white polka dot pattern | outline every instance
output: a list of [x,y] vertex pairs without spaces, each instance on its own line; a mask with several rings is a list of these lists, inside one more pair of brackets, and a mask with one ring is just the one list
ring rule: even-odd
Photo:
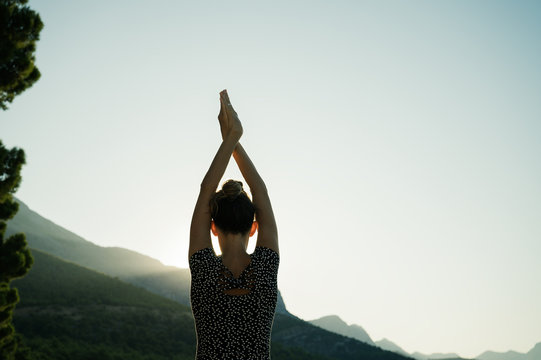
[[251,255],[251,263],[239,277],[237,282],[239,288],[243,288],[242,284],[247,282],[239,279],[249,273],[250,290],[243,295],[229,295],[224,291],[223,280],[224,266],[220,257],[216,256],[212,248],[207,248],[200,250],[192,255],[189,260],[189,264],[191,272],[191,291],[190,295],[193,315],[195,320],[197,340],[197,360],[217,359],[246,360],[270,360],[270,338],[277,298],[277,274],[279,263],[279,255],[274,251],[265,247],[257,247]]

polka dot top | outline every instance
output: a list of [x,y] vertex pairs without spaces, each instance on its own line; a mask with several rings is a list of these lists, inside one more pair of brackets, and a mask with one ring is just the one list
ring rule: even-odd
[[217,359],[246,360],[270,360],[270,338],[277,298],[277,274],[279,263],[279,255],[274,251],[265,247],[257,247],[251,255],[251,262],[236,279],[222,262],[222,258],[216,255],[211,247],[197,251],[190,257],[189,262],[191,273],[191,305],[195,321],[197,340],[197,360]]

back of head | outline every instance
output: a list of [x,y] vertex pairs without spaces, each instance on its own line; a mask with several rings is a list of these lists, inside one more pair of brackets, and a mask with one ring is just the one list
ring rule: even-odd
[[222,189],[215,194],[211,200],[210,207],[212,219],[220,230],[226,233],[231,233],[235,234],[239,233],[244,234],[249,232],[252,226],[255,214],[255,207],[244,190],[242,182],[233,180],[228,180],[223,184]]

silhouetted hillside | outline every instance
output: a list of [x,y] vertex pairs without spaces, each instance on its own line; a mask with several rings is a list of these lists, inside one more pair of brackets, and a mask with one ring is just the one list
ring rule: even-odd
[[368,344],[372,345],[376,345],[372,340],[368,334],[361,326],[353,324],[354,325],[349,325],[345,322],[339,317],[335,315],[330,315],[321,318],[309,321],[312,324],[332,332],[353,338]]
[[27,276],[14,282],[21,296],[21,301],[15,311],[14,322],[17,329],[25,338],[25,342],[33,349],[35,358],[48,360],[79,359],[193,359],[195,352],[195,336],[192,316],[190,308],[137,287],[71,263],[66,262],[48,254],[33,250],[35,264]]
[[387,339],[384,338],[375,342],[376,346],[377,346],[385,350],[391,351],[406,356],[412,356],[403,349],[391,341]]
[[457,360],[462,359],[457,354],[453,353],[443,353],[423,354],[419,352],[415,352],[411,355],[416,359],[421,360]]
[[[35,359],[51,360],[106,359],[193,359],[195,350],[195,338],[192,314],[188,307],[122,281],[60,259],[34,249],[35,265],[25,278],[13,282],[19,290],[22,300],[15,312],[14,324],[33,350]],[[309,359],[323,360],[352,359],[361,358],[371,360],[403,360],[403,357],[321,329],[306,322],[287,315],[277,314],[273,328],[272,359],[302,360]]]
[[110,275],[120,277],[167,272],[178,268],[165,266],[157,260],[142,254],[126,249],[115,247],[102,247],[94,244],[52,222],[33,211],[20,200],[16,199],[19,204],[19,210],[15,217],[8,222],[7,233],[25,232],[30,248],[37,249],[90,268],[95,269]]
[[351,338],[328,331],[299,319],[282,315],[277,315],[275,319],[275,326],[273,329],[272,337],[273,341],[289,346],[307,349],[314,353],[321,355],[343,360],[373,359],[384,360],[402,360],[410,358],[391,352],[383,350],[379,348]]
[[487,351],[481,354],[476,358],[479,360],[541,360],[541,342],[535,345],[531,350],[526,353],[520,353],[515,351],[499,352]]
[[[116,247],[102,247],[92,243],[52,222],[32,210],[20,200],[16,199],[19,204],[19,210],[16,216],[8,222],[7,234],[24,231],[30,248],[40,250],[54,255],[58,257],[123,280],[189,306],[190,273],[188,269],[183,269],[171,266],[166,266],[157,260],[134,251]],[[288,314],[280,292],[276,312]]]
[[[28,276],[13,283],[19,289],[22,301],[15,312],[15,324],[35,353],[37,359],[47,360],[52,359],[135,359],[193,359],[195,348],[195,340],[193,320],[189,307],[90,269],[92,262],[84,257],[86,251],[91,259],[97,256],[111,256],[106,248],[99,247],[67,231],[55,228],[54,224],[26,208],[22,213],[32,220],[27,224],[21,215],[10,227],[11,231],[26,231],[30,243],[70,257],[72,262],[67,262],[55,256],[34,249],[35,264]],[[358,359],[375,360],[404,360],[404,357],[322,329],[286,313],[277,313],[273,327],[272,354],[274,360],[286,359],[295,360],[313,359],[318,360]],[[154,286],[151,276],[147,278],[140,275],[131,277],[132,281],[143,285],[141,277],[149,282],[146,287]],[[158,272],[172,283],[178,275],[171,271]],[[156,261],[147,257],[145,268],[156,268]],[[139,259],[146,256],[129,251],[119,252]],[[83,259],[84,268],[74,262],[77,258]],[[130,272],[120,269],[118,273],[125,274]],[[190,284],[182,284],[188,289]],[[70,240],[71,234],[76,237]]]
[[[14,322],[19,332],[25,337],[25,341],[32,349],[34,358],[42,360],[115,359],[143,359],[147,360],[162,359],[193,359],[195,355],[195,334],[191,310],[185,306],[124,282],[62,260],[51,255],[34,250],[35,264],[30,273],[24,278],[14,282],[23,299],[15,311]],[[305,360],[310,359],[330,360],[295,348],[290,347],[274,342],[272,348],[273,358]]]

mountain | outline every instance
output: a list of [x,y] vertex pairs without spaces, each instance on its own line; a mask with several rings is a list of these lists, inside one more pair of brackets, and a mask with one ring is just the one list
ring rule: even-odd
[[383,349],[401,354],[405,356],[408,356],[418,360],[464,360],[458,355],[454,353],[435,353],[427,355],[419,352],[415,352],[411,354],[408,353],[403,349],[394,343],[389,340],[384,338],[383,340],[376,341],[376,345]]
[[[127,359],[139,360],[194,359],[195,339],[191,309],[174,297],[189,289],[189,276],[179,276],[189,270],[164,266],[156,260],[129,250],[117,248],[106,248],[95,245],[45,219],[21,203],[21,211],[8,224],[9,233],[25,231],[35,259],[34,265],[27,276],[13,283],[19,290],[22,299],[14,313],[14,324],[40,360]],[[406,360],[403,356],[379,348],[317,327],[294,316],[286,311],[282,301],[282,310],[276,312],[272,333],[272,357],[276,360],[351,360],[361,358],[368,360]],[[157,292],[165,292],[169,298],[162,297]],[[156,289],[153,281],[161,283]]]
[[500,353],[491,351],[486,351],[477,357],[477,359],[482,360],[526,360],[525,354],[516,352],[517,351],[508,351],[504,353]]
[[122,281],[63,260],[38,250],[31,250],[35,261],[31,270],[24,278],[13,281],[13,286],[18,289],[21,299],[14,313],[14,324],[18,332],[23,335],[25,343],[32,349],[34,358],[46,360],[91,359],[129,359],[140,360],[194,359],[195,332],[190,308],[183,305]]
[[384,338],[384,339],[375,342],[376,346],[377,346],[385,350],[391,351],[406,356],[411,357],[411,355],[394,343],[389,340]]
[[[85,360],[89,359],[112,360],[120,359],[145,360],[194,359],[196,342],[193,316],[189,307],[119,280],[37,250],[32,250],[35,262],[28,275],[12,282],[19,292],[21,300],[14,313],[14,325],[32,351],[33,359],[48,360]],[[333,360],[304,350],[273,342],[272,355],[274,359],[319,360]],[[278,315],[289,319],[288,315]],[[281,329],[274,330],[279,334]]]
[[447,360],[460,359],[459,355],[452,353],[447,354],[437,353],[427,355],[417,352],[410,354],[389,340],[385,338],[374,343],[366,331],[360,326],[355,324],[349,325],[336,315],[330,315],[321,318],[309,321],[312,324],[329,331],[352,338],[356,339],[365,343],[380,347],[381,349],[393,352],[408,357],[412,357],[418,360]]
[[353,324],[349,325],[345,322],[339,317],[335,315],[328,315],[308,322],[319,327],[338,334],[353,338],[368,344],[372,345],[376,345],[372,340],[368,334],[361,326]]
[[481,360],[541,360],[541,342],[539,342],[529,351],[525,354],[514,351],[500,352],[487,351],[479,355],[476,359]]
[[435,353],[427,355],[419,352],[414,352],[414,353],[410,355],[412,356],[416,359],[421,360],[443,360],[460,359],[460,356],[454,353]]
[[538,342],[527,354],[528,360],[532,360],[537,359],[537,360],[541,359],[541,342]]
[[[131,250],[117,247],[101,247],[56,224],[30,209],[22,200],[16,199],[19,204],[19,210],[15,217],[9,221],[6,233],[9,235],[19,232],[25,233],[30,248],[40,250],[54,255],[58,257],[123,280],[189,306],[190,274],[189,269],[183,269],[171,266],[166,266],[157,260]],[[280,292],[278,296],[277,312],[289,315]]]
[[[191,308],[119,280],[37,250],[32,250],[35,262],[28,275],[13,282],[22,298],[14,313],[14,324],[18,332],[23,335],[25,343],[32,349],[34,358],[42,360],[128,359],[139,360],[194,359],[195,335]],[[272,358],[276,360],[352,360],[360,358],[371,360],[405,360],[404,357],[322,329],[289,315],[276,314],[272,334]]]
[[25,233],[30,247],[47,252],[90,268],[96,269],[110,275],[119,277],[143,275],[174,271],[179,268],[163,265],[157,260],[145,255],[127,249],[115,247],[102,247],[94,244],[52,222],[33,211],[20,200],[16,199],[19,205],[19,210],[13,219],[8,222],[7,234],[21,232]]
[[272,335],[273,342],[277,342],[292,348],[300,348],[313,353],[331,358],[343,360],[356,360],[360,359],[367,360],[371,359],[375,360],[394,359],[408,360],[409,358],[392,352],[386,351],[358,340],[331,332],[294,317],[290,317],[282,315],[278,315],[275,319]]

